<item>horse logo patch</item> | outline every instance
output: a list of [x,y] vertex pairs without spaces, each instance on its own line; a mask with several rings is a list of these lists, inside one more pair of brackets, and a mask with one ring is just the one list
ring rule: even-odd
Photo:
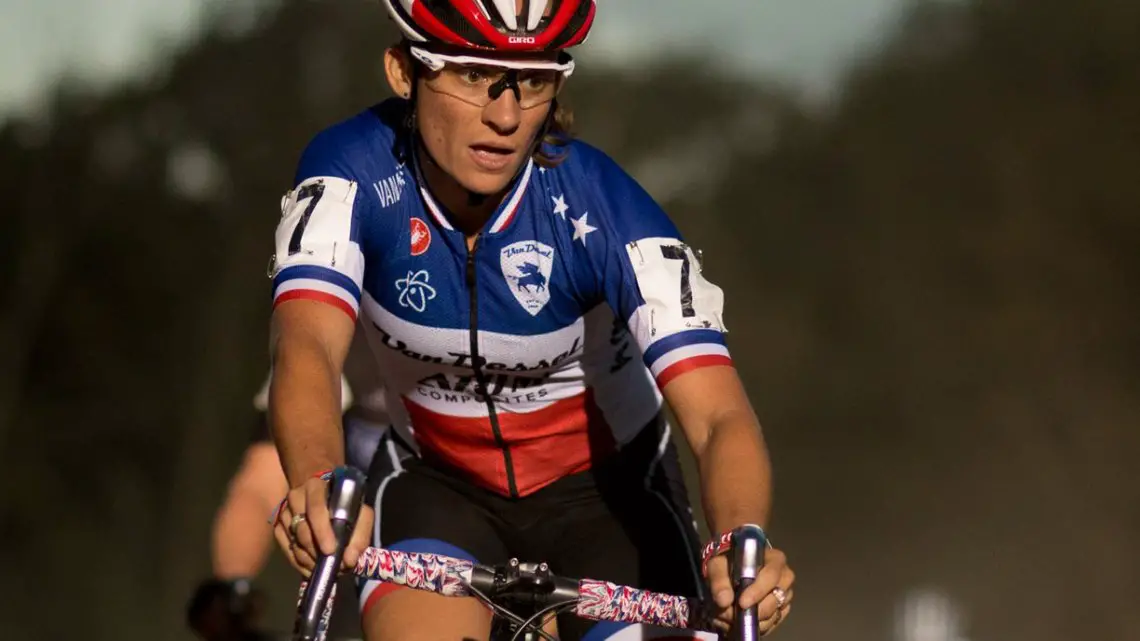
[[521,306],[533,316],[537,315],[550,300],[549,282],[553,264],[554,248],[537,241],[520,241],[504,247],[500,255],[500,266],[509,289]]

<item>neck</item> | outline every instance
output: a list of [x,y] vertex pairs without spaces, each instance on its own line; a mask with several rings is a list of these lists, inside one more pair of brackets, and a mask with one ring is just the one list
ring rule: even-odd
[[452,223],[469,237],[478,234],[483,228],[505,197],[511,185],[499,192],[483,196],[473,194],[445,172],[431,158],[426,149],[420,143],[418,155],[420,170],[428,188],[436,199],[452,217]]

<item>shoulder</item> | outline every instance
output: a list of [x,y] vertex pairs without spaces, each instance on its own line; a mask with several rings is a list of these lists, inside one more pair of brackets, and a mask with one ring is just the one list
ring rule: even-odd
[[397,99],[389,99],[346,119],[325,128],[312,137],[305,147],[297,166],[295,183],[299,184],[309,178],[320,176],[338,177],[355,181],[368,181],[391,174],[401,164],[402,148],[401,132],[405,101]]
[[637,180],[604,151],[586,142],[575,140],[568,145],[564,159],[554,171],[570,193],[590,208],[590,220],[601,222],[622,240],[627,241],[640,236],[677,236],[677,230],[665,212],[652,196],[639,184]]
[[565,149],[565,156],[558,168],[567,173],[581,178],[592,179],[612,178],[624,177],[632,180],[621,166],[603,150],[589,143],[578,139],[574,139],[568,143]]

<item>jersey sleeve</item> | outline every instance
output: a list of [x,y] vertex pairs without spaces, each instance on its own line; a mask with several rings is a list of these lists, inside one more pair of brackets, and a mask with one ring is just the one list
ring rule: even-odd
[[282,217],[276,230],[273,281],[273,308],[289,300],[304,299],[321,301],[341,309],[355,321],[359,310],[364,269],[364,256],[361,246],[363,210],[367,205],[346,154],[334,130],[327,130],[315,138],[303,152],[292,189],[282,199]]
[[605,299],[618,316],[624,318],[641,349],[645,363],[661,388],[680,374],[707,366],[733,365],[723,335],[726,331],[723,321],[724,296],[722,290],[703,276],[700,254],[685,243],[676,227],[652,197],[613,161],[597,151],[595,192],[601,201],[606,247],[598,268]]

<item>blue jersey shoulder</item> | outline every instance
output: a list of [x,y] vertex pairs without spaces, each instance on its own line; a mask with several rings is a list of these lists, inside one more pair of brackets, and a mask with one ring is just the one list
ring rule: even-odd
[[583,141],[575,140],[569,144],[564,160],[555,171],[559,178],[578,199],[588,204],[591,212],[596,212],[590,219],[591,224],[601,223],[623,243],[646,237],[680,238],[678,230],[660,206],[646,190],[610,156],[600,149]]
[[325,128],[313,137],[301,155],[295,178],[295,185],[313,176],[333,176],[368,183],[393,173],[401,162],[403,142],[399,134],[406,112],[404,100],[389,99],[342,121]]

